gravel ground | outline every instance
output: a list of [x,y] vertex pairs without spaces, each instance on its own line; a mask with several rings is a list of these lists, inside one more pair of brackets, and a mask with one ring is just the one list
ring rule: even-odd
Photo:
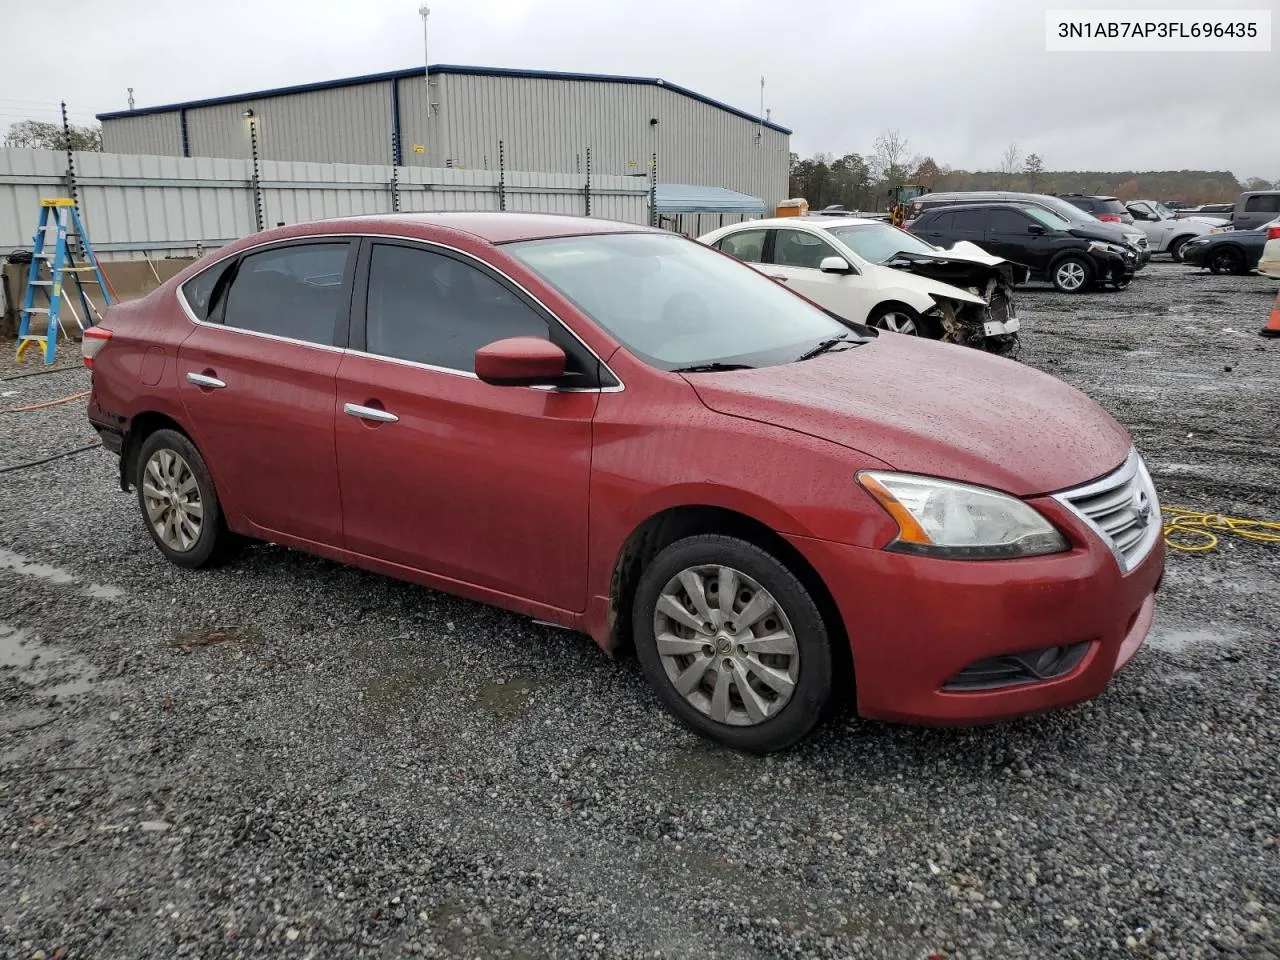
[[[1232,541],[1209,554],[1172,554],[1155,630],[1145,650],[1096,702],[1048,716],[979,730],[924,730],[839,720],[787,755],[759,760],[708,746],[665,715],[632,661],[612,662],[586,639],[498,611],[274,547],[257,546],[228,568],[194,575],[166,564],[150,543],[107,455],[94,451],[0,476],[0,950],[13,958],[432,957],[1266,957],[1280,957],[1280,646],[1280,549]],[[1280,343],[1257,337],[1277,286],[1261,277],[1220,278],[1154,263],[1126,291],[1065,298],[1041,287],[1023,295],[1024,360],[1085,389],[1133,431],[1166,502],[1260,518],[1280,518]],[[94,441],[80,402],[0,418],[0,467]],[[0,383],[0,408],[87,389],[83,370]]]

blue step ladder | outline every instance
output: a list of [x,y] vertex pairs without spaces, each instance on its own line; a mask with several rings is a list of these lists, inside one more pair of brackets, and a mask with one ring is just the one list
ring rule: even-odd
[[[40,217],[33,239],[34,247],[19,325],[16,359],[20,364],[33,347],[43,354],[43,361],[47,366],[54,362],[61,323],[60,308],[65,299],[81,331],[94,325],[94,317],[101,321],[101,315],[85,292],[85,285],[98,285],[105,306],[112,304],[111,291],[94,254],[73,199],[65,198],[40,199]],[[78,313],[64,289],[64,278],[67,274],[73,282],[83,311]],[[48,317],[43,336],[32,332],[32,318],[41,315]],[[73,236],[83,251],[83,263],[78,263],[70,240]],[[44,291],[47,303],[44,307],[36,305],[36,291]],[[48,234],[55,227],[57,232],[52,252],[48,251]]]

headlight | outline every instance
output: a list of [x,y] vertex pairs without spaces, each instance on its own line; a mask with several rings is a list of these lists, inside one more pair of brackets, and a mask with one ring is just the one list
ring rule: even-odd
[[1137,233],[1125,234],[1126,241],[1133,246],[1137,248],[1141,247],[1145,238],[1145,235]]
[[1067,540],[1040,513],[1020,500],[997,491],[944,480],[896,472],[861,471],[856,479],[898,523],[899,536],[885,549],[950,559],[997,559],[1036,556],[1068,550]]

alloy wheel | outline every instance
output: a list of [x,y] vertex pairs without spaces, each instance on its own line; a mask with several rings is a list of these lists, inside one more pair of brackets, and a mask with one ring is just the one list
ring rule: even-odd
[[1059,286],[1068,291],[1074,291],[1081,288],[1085,282],[1086,272],[1083,265],[1075,261],[1067,261],[1059,266],[1056,272],[1057,279]]
[[891,311],[878,318],[874,325],[880,329],[912,336],[919,336],[919,331],[917,325],[911,317],[905,314]]
[[177,552],[190,551],[200,538],[204,513],[199,487],[191,467],[181,455],[172,449],[162,448],[155,451],[145,465],[142,490],[147,518],[153,529],[166,546]]
[[791,700],[799,677],[800,655],[795,633],[786,614],[772,594],[752,578],[729,566],[710,564],[686,568],[671,578],[660,592],[654,613],[654,635],[662,665],[672,686],[692,707],[717,722],[732,726],[752,726],[777,716]]

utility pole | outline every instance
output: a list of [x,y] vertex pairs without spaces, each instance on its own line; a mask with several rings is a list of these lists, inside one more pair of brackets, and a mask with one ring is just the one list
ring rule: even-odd
[[135,107],[134,88],[132,87],[127,87],[128,97],[128,102],[129,110],[133,111]]
[[423,135],[424,160],[429,166],[430,161],[429,144],[432,103],[429,68],[428,19],[430,12],[429,7],[424,3],[418,11],[422,19],[423,28],[424,72],[424,85],[426,98],[425,117]]

